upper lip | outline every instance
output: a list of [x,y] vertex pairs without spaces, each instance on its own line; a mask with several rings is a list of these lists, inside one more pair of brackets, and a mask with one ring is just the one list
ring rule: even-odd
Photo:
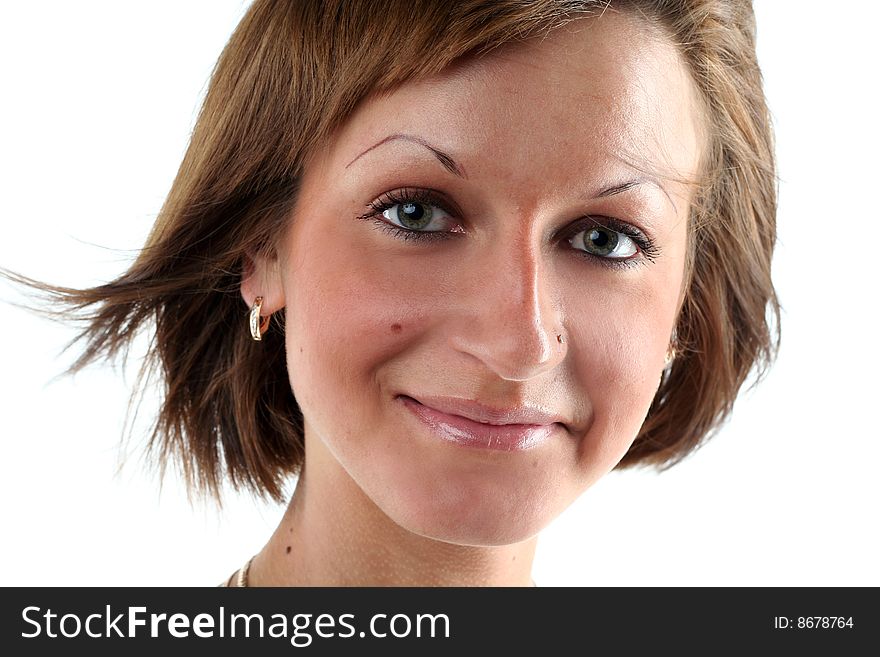
[[424,405],[444,413],[463,417],[480,423],[495,425],[521,424],[536,425],[547,425],[555,423],[564,424],[564,417],[547,409],[539,404],[528,402],[520,402],[503,406],[491,406],[469,399],[445,396],[429,396],[421,395],[417,397],[407,395],[412,399]]

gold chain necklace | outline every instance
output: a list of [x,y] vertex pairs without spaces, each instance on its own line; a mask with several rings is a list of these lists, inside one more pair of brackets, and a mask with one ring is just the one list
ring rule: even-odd
[[256,555],[254,555],[238,570],[236,579],[235,580],[235,587],[248,587],[248,576],[251,565]]

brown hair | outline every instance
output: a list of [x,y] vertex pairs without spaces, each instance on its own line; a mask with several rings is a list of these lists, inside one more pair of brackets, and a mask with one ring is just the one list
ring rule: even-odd
[[367,96],[440,71],[460,59],[484,54],[503,44],[536,36],[583,15],[602,13],[610,6],[636,11],[676,43],[703,98],[709,143],[700,193],[691,210],[689,276],[677,326],[678,356],[665,376],[642,429],[620,466],[675,463],[705,440],[729,414],[739,390],[751,371],[763,372],[778,348],[778,305],[769,270],[775,239],[775,178],[772,136],[755,53],[755,25],[748,0],[630,0],[618,3],[596,0],[465,0],[461,2],[372,0],[256,0],[243,18],[217,62],[188,150],[146,245],[130,268],[114,281],[84,291],[46,285],[6,271],[5,276],[43,291],[66,308],[62,315],[86,322],[75,342],[85,340],[85,349],[69,371],[76,371],[94,361],[126,353],[137,330],[152,323],[155,331],[143,372],[160,373],[165,397],[148,445],[162,467],[177,460],[192,491],[218,495],[225,475],[234,485],[280,500],[287,475],[298,472],[304,460],[303,418],[291,390],[284,355],[283,315],[259,344],[250,340],[239,285],[248,255],[271,252],[290,218],[301,176],[315,147],[325,141]]

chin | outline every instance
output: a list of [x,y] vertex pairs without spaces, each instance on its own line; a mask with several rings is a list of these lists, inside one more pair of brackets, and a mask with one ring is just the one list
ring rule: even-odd
[[536,499],[534,495],[529,495],[527,500],[517,499],[525,496],[522,489],[503,493],[504,488],[496,488],[491,493],[466,487],[446,486],[441,494],[412,494],[412,487],[408,496],[383,501],[383,510],[397,525],[414,534],[435,540],[458,545],[490,547],[516,544],[532,538],[551,522],[562,509],[561,505],[551,503],[550,499]]

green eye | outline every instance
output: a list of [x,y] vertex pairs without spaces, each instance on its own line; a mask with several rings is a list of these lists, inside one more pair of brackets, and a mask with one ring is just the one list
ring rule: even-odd
[[619,241],[616,232],[605,229],[594,228],[586,232],[584,239],[584,243],[594,254],[599,255],[606,256],[613,253]]
[[455,220],[453,212],[448,209],[452,204],[439,193],[432,190],[405,188],[392,192],[388,192],[368,205],[372,211],[360,217],[364,219],[373,219],[385,230],[394,230],[393,234],[406,240],[415,239],[439,239],[450,234],[464,232]]
[[594,226],[579,232],[569,240],[572,246],[595,256],[607,259],[618,260],[626,259],[638,253],[638,248],[632,238],[622,233],[603,226]]
[[398,204],[385,212],[393,214],[400,225],[408,229],[417,230],[421,230],[430,223],[433,213],[431,205],[418,202],[408,202]]

